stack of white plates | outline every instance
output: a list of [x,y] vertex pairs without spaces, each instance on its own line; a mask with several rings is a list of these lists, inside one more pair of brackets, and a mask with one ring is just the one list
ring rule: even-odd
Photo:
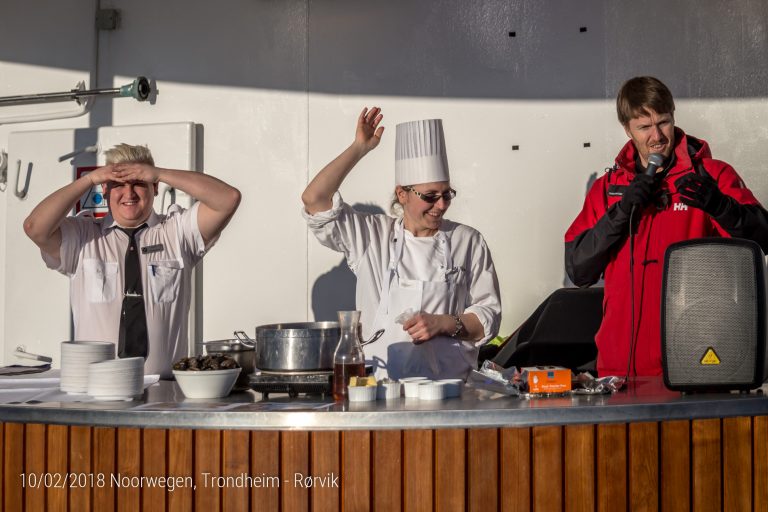
[[112,342],[94,341],[69,341],[61,343],[61,361],[60,386],[62,391],[69,393],[86,393],[88,386],[88,366],[92,363],[106,360],[115,359],[115,346]]
[[88,381],[87,394],[99,400],[128,400],[143,392],[144,368],[144,358],[140,357],[131,357],[133,358],[115,359],[90,364],[88,370]]

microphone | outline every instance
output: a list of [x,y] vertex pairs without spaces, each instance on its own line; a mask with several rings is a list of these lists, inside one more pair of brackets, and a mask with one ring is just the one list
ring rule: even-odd
[[[647,176],[654,177],[658,169],[663,165],[664,161],[664,156],[659,153],[651,153],[648,158],[648,165],[644,173]],[[634,216],[637,210],[637,205],[633,205],[630,215],[630,219],[634,218]],[[631,233],[633,233],[636,226],[633,226]]]
[[659,153],[651,153],[648,158],[648,165],[646,169],[645,174],[652,177],[655,175],[658,168],[662,166],[664,162],[664,156]]

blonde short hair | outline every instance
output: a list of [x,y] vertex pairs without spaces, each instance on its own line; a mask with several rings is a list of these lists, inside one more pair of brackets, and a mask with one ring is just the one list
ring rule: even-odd
[[140,163],[154,166],[154,160],[150,151],[147,146],[137,145],[135,146],[122,143],[104,152],[107,165],[123,163]]

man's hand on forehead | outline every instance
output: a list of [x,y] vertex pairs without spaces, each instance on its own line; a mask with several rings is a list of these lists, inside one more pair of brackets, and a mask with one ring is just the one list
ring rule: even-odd
[[121,163],[108,165],[102,168],[107,174],[106,186],[108,190],[126,185],[141,186],[146,186],[157,182],[153,180],[156,173],[154,167],[145,164],[131,163]]
[[157,183],[159,180],[159,173],[158,169],[151,165],[139,163],[121,163],[114,165],[115,173],[114,171],[115,180],[125,183],[126,182],[132,182]]
[[117,179],[115,180],[110,180],[106,185],[108,189],[109,189],[126,185],[141,186],[147,186],[148,184],[146,181],[121,179]]
[[112,165],[105,165],[92,171],[86,175],[93,185],[98,185],[103,184],[108,187],[112,185],[110,183],[120,181]]

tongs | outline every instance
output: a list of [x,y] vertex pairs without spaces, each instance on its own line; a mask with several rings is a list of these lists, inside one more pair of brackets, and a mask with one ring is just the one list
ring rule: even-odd
[[52,358],[48,356],[40,355],[32,353],[26,351],[26,347],[24,345],[20,345],[15,348],[14,355],[19,358],[29,359],[46,363],[52,363]]

